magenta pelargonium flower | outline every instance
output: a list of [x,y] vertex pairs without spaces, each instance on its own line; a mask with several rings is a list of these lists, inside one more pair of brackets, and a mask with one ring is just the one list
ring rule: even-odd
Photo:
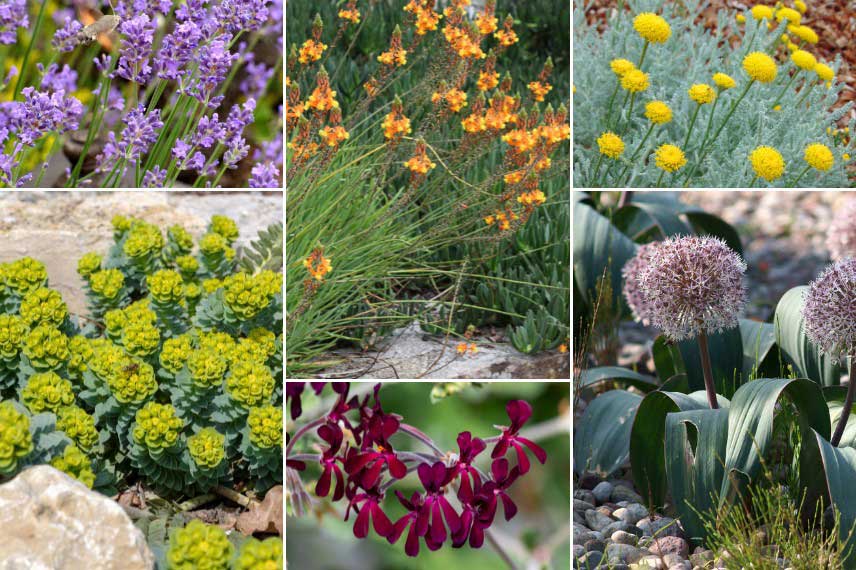
[[747,268],[745,262],[719,238],[709,237],[685,236],[668,238],[647,253],[647,261],[639,268],[638,287],[645,303],[645,311],[652,324],[661,330],[670,340],[678,341],[698,336],[700,332],[713,333],[737,327],[739,315],[746,303],[746,288],[742,278]]
[[847,258],[856,257],[856,193],[846,193],[847,197],[841,207],[836,209],[827,232],[826,245],[833,262]]
[[[527,449],[543,464],[547,458],[543,448],[520,435],[519,431],[532,415],[532,407],[523,400],[510,401],[506,407],[512,425],[501,428],[501,435],[484,440],[465,430],[457,435],[458,453],[443,452],[427,434],[404,422],[401,416],[383,410],[380,397],[380,383],[361,401],[355,396],[349,397],[349,383],[333,383],[333,389],[339,396],[327,414],[300,427],[288,441],[285,461],[290,468],[287,484],[301,486],[291,490],[296,494],[303,489],[297,469],[309,472],[310,465],[315,464],[321,473],[315,485],[315,495],[337,501],[345,497],[349,503],[344,518],[348,520],[352,511],[357,513],[353,528],[356,538],[365,538],[372,528],[393,545],[407,532],[404,549],[407,556],[418,556],[422,539],[429,550],[438,550],[448,541],[456,549],[468,543],[473,548],[480,548],[485,540],[485,534],[494,522],[499,503],[503,505],[505,520],[510,520],[518,511],[508,492],[512,485],[530,469]],[[393,524],[383,507],[389,488],[415,471],[423,489],[406,498],[397,488],[394,493],[406,512]],[[295,442],[316,427],[316,435],[322,442],[319,455],[292,453]],[[287,382],[285,399],[290,400],[292,418],[298,418],[302,412],[300,398],[306,386],[303,382]],[[430,449],[431,453],[403,451],[392,446],[390,439],[409,437]],[[494,444],[490,461],[489,476],[475,465],[489,444]],[[513,468],[505,456],[510,448],[514,448],[517,461]],[[448,499],[455,493],[460,504],[460,510]],[[323,389],[323,383],[312,383],[317,394]]]
[[810,285],[804,296],[804,305],[802,310],[806,336],[824,352],[833,356],[847,356],[856,357],[856,258],[847,258],[827,267]]

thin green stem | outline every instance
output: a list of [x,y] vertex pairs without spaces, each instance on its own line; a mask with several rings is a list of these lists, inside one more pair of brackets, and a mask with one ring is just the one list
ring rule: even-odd
[[682,148],[686,149],[696,120],[702,106],[702,105],[697,103],[696,108],[692,116],[690,124],[682,146]]
[[32,34],[24,55],[14,91],[13,100],[17,100],[22,90],[25,77],[27,74],[27,67],[30,55],[32,51],[33,45],[40,37],[40,31],[44,17],[45,9],[47,4],[47,0],[42,0],[41,6],[39,12]]
[[789,80],[777,96],[772,105],[771,108],[773,108],[779,103],[781,99],[787,91],[787,90],[799,74],[802,71],[798,69],[789,79]]
[[798,175],[795,179],[791,182],[790,187],[796,187],[797,184],[800,180],[808,171],[811,167],[810,165],[807,165]]

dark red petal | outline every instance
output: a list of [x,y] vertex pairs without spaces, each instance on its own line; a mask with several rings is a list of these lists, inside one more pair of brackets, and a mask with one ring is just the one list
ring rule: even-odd
[[516,431],[532,416],[532,408],[526,401],[520,400],[515,400],[509,402],[505,408],[512,423],[512,431]]
[[424,488],[428,489],[430,487],[432,480],[432,473],[431,466],[426,463],[421,463],[417,469],[417,473],[420,480]]
[[334,464],[332,468],[335,472],[337,482],[332,499],[333,501],[337,501],[341,499],[344,495],[345,489],[344,480],[344,476],[341,470],[338,466]]
[[429,528],[430,509],[430,505],[426,502],[420,509],[418,513],[415,526],[417,534],[420,536],[425,536]]
[[302,412],[301,399],[300,395],[298,394],[294,396],[293,395],[290,407],[290,411],[291,419],[294,420],[300,416]]
[[470,534],[469,543],[472,548],[480,548],[483,544],[484,540],[484,536],[483,527],[477,522],[475,522],[472,527]]
[[382,460],[378,459],[362,474],[361,483],[362,487],[366,489],[371,489],[375,484],[379,477],[384,464]]
[[325,467],[321,476],[318,480],[315,487],[315,494],[319,497],[326,497],[329,492],[331,480],[331,470],[329,466],[325,466]]
[[312,387],[312,388],[316,395],[320,394],[326,384],[326,382],[309,382]]
[[404,478],[407,474],[407,469],[406,465],[402,462],[393,454],[388,454],[387,457],[390,474],[396,479],[400,479]]
[[508,495],[504,493],[500,493],[500,498],[503,504],[506,522],[510,520],[514,517],[517,512],[516,504],[512,501]]
[[432,480],[436,488],[444,484],[447,472],[447,469],[443,462],[439,461],[433,464],[431,468],[431,472]]
[[486,447],[486,443],[480,438],[475,438],[472,443],[471,448],[471,458],[473,458],[482,452]]
[[439,501],[434,501],[432,509],[432,519],[430,531],[430,537],[435,543],[442,544],[445,540],[447,536],[445,526],[444,527]]
[[472,439],[471,433],[469,431],[465,431],[459,433],[456,440],[462,453],[470,447],[470,443]]
[[444,497],[440,497],[439,499],[445,518],[447,524],[448,524],[450,532],[454,533],[459,529],[461,524],[460,517],[448,501]]
[[345,470],[350,476],[359,471],[376,456],[372,453],[355,453],[348,457],[345,462]]
[[387,440],[393,435],[397,432],[400,426],[400,421],[396,418],[392,416],[386,416],[383,421],[382,426],[382,434],[384,439]]
[[500,440],[498,440],[491,454],[492,459],[496,459],[505,456],[508,448],[508,443],[507,438],[503,436]]
[[394,523],[392,531],[387,535],[387,539],[390,544],[394,544],[400,537],[403,532],[411,521],[413,517],[409,514],[407,514]]
[[405,553],[409,556],[414,557],[418,555],[419,549],[419,537],[415,531],[415,524],[410,527],[405,545]]
[[462,503],[468,503],[472,501],[473,495],[470,479],[466,472],[462,472],[460,478],[460,487],[458,493],[458,497]]
[[494,460],[491,466],[491,471],[493,476],[493,480],[498,483],[502,481],[506,478],[508,471],[508,461],[503,458]]
[[474,517],[473,512],[469,510],[465,510],[461,516],[461,524],[458,530],[452,534],[453,546],[455,548],[461,547],[467,540],[469,532],[473,522]]
[[369,528],[369,507],[365,504],[359,511],[354,524],[353,532],[356,538],[364,538],[367,536]]
[[518,468],[520,473],[523,474],[527,473],[530,468],[530,463],[522,447],[516,440],[512,440],[511,444],[514,448],[516,452],[518,460]]
[[543,448],[542,448],[530,440],[523,438],[517,438],[518,441],[530,449],[542,465],[546,463],[547,455]]
[[377,503],[372,502],[370,506],[372,518],[374,525],[375,532],[379,535],[385,537],[389,535],[393,530],[392,523]]

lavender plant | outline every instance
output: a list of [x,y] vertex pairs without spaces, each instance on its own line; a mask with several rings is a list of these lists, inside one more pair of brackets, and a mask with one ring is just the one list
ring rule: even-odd
[[[72,187],[171,187],[180,183],[196,187],[280,187],[282,164],[282,6],[280,0],[191,0],[187,2],[99,2],[84,6],[55,5],[45,1],[28,6],[24,1],[7,3],[0,19],[0,61],[16,61],[0,84],[6,98],[0,110],[0,186],[46,185]],[[63,172],[55,179],[44,179],[47,172]],[[61,168],[48,170],[55,162]]]
[[[103,490],[112,487],[118,475],[134,473],[155,489],[170,496],[201,492],[238,479],[264,491],[282,480],[281,389],[282,276],[257,252],[250,263],[233,247],[239,232],[233,220],[215,215],[199,240],[177,225],[165,232],[152,224],[119,216],[113,219],[114,243],[105,256],[91,251],[77,263],[91,311],[89,318],[70,314],[58,291],[49,288],[45,266],[30,257],[0,265],[0,395],[2,399],[0,475],[11,476],[25,465],[48,462]],[[255,249],[269,253],[277,249],[264,238]],[[275,227],[264,234],[269,237],[279,235]],[[205,251],[208,242],[218,245]]]

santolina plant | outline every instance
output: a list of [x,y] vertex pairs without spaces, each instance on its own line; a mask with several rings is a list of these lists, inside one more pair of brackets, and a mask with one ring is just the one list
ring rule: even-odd
[[[282,3],[275,0],[198,0],[141,4],[121,0],[117,3],[98,2],[81,9],[46,1],[34,3],[17,2],[7,5],[1,17],[0,58],[5,79],[0,80],[3,103],[0,108],[0,186],[47,185],[73,187],[170,187],[180,183],[196,187],[239,186],[280,188],[282,161]],[[50,164],[58,164],[65,173],[55,180],[44,180]]]
[[801,12],[780,3],[775,6],[756,5],[748,12],[735,14],[722,9],[709,29],[696,17],[702,5],[694,0],[677,10],[672,2],[642,0],[629,3],[630,10],[616,11],[602,32],[585,17],[592,3],[577,4],[574,13],[575,53],[580,64],[574,68],[574,181],[579,187],[694,186],[712,187],[766,185],[848,186],[847,166],[853,141],[834,136],[830,127],[847,114],[852,104],[831,110],[844,86],[835,79],[837,63],[819,61],[810,51],[819,38],[813,29],[801,21],[812,17],[809,8]]
[[[421,542],[433,552],[447,544],[458,549],[467,544],[472,548],[481,548],[486,539],[498,547],[490,537],[490,529],[496,522],[500,504],[507,522],[517,514],[517,507],[508,494],[509,487],[531,470],[530,453],[543,465],[547,459],[545,450],[519,433],[532,414],[532,407],[523,400],[509,401],[506,409],[511,425],[500,427],[500,435],[482,439],[464,430],[457,435],[458,452],[444,453],[429,435],[406,423],[402,417],[384,410],[379,397],[380,383],[361,401],[357,396],[349,397],[350,383],[332,383],[332,389],[338,396],[330,412],[299,426],[290,438],[286,450],[289,491],[299,515],[309,500],[300,474],[311,464],[319,465],[322,471],[314,486],[315,495],[322,498],[329,496],[331,501],[347,500],[344,518],[346,522],[354,513],[353,533],[356,538],[366,538],[371,529],[393,545],[406,533],[404,551],[409,556],[418,556]],[[391,520],[383,506],[383,499],[401,480],[415,470],[422,488],[407,497],[398,489],[394,494],[407,513],[395,521]],[[288,382],[286,388],[292,419],[300,420],[304,382]],[[396,434],[406,435],[429,448],[431,453],[408,451],[393,446],[389,440]],[[314,431],[321,442],[321,454],[296,453],[293,446]],[[477,465],[478,457],[491,446],[489,475]],[[324,383],[310,383],[317,394],[324,388]]]
[[78,271],[84,281],[91,316],[72,315],[58,291],[50,289],[44,264],[27,257],[0,266],[0,475],[11,476],[29,464],[48,463],[101,490],[112,489],[122,477],[133,475],[163,494],[180,496],[234,482],[250,483],[262,492],[282,481],[282,356],[282,277],[275,251],[281,244],[276,227],[266,233],[242,256],[233,248],[239,232],[234,220],[214,215],[203,236],[197,240],[178,224],[165,231],[142,220],[117,216],[113,219],[114,243],[105,256],[92,251],[79,260]]

